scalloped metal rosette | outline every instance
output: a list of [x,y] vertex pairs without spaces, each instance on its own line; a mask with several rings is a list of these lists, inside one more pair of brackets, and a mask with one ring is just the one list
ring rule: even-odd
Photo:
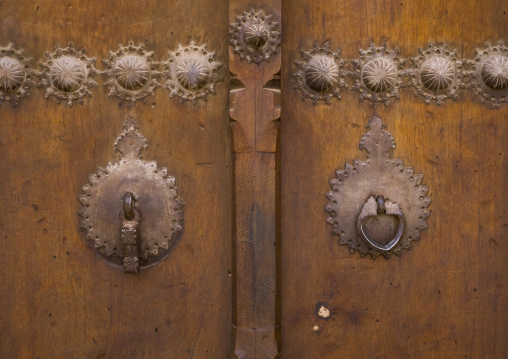
[[33,83],[32,78],[33,72],[30,66],[30,59],[25,57],[23,54],[23,50],[16,50],[13,44],[9,43],[6,47],[0,47],[0,105],[5,101],[9,101],[13,107],[19,105],[19,100],[24,97],[29,97],[28,89]]
[[297,72],[291,75],[297,80],[295,88],[301,91],[303,99],[308,98],[312,99],[314,104],[321,100],[329,104],[332,97],[340,98],[340,87],[347,87],[344,76],[348,73],[344,70],[344,66],[348,61],[340,57],[340,49],[332,53],[329,42],[322,45],[315,44],[312,50],[307,52],[300,50],[303,60],[294,62],[298,68]]
[[239,54],[241,59],[246,59],[248,63],[255,62],[258,64],[264,60],[268,61],[271,56],[277,52],[277,47],[280,46],[280,40],[279,23],[272,20],[274,15],[265,15],[262,10],[253,10],[243,12],[242,16],[236,16],[236,22],[230,24],[229,37],[230,35],[230,43],[234,48],[234,53]]
[[121,154],[120,160],[115,163],[108,163],[105,168],[97,167],[96,173],[88,175],[89,184],[82,186],[84,194],[77,197],[83,206],[78,214],[83,218],[80,225],[87,233],[85,238],[93,242],[96,251],[110,262],[119,265],[123,265],[124,250],[121,237],[123,206],[124,194],[128,192],[133,194],[135,201],[134,208],[139,214],[139,246],[140,268],[144,268],[165,258],[178,240],[183,228],[182,208],[185,203],[177,194],[175,183],[175,177],[169,176],[167,168],[159,168],[156,162],[143,160],[140,156],[140,151],[147,148],[146,140],[130,115],[124,123],[122,132],[115,142],[115,151]]
[[158,70],[159,63],[153,61],[154,53],[145,50],[144,44],[136,46],[131,42],[126,46],[119,44],[117,51],[110,51],[110,58],[101,60],[107,69],[102,73],[107,75],[107,80],[102,86],[109,86],[110,91],[109,96],[118,98],[120,103],[127,102],[132,104],[139,100],[144,101],[147,96],[154,96],[154,89],[161,86],[156,79],[161,75]]
[[215,52],[210,52],[206,49],[206,45],[196,45],[192,40],[188,46],[178,45],[177,51],[168,51],[169,59],[163,63],[164,67],[164,77],[167,79],[163,87],[170,89],[169,97],[178,97],[184,101],[190,101],[194,104],[200,99],[207,101],[208,94],[215,94],[215,84],[223,79],[220,70],[223,64],[215,60]]
[[495,108],[499,107],[501,103],[508,102],[508,49],[501,40],[497,45],[491,45],[489,42],[484,49],[476,49],[476,57],[473,62],[471,69],[471,75],[474,79],[471,83],[476,95],[481,96],[481,103],[491,102]]
[[[365,149],[369,154],[366,160],[355,160],[352,165],[346,162],[344,170],[336,171],[337,178],[329,180],[332,190],[325,195],[330,201],[324,208],[330,214],[326,221],[332,225],[332,234],[339,236],[339,244],[349,246],[350,254],[359,251],[362,257],[369,253],[374,258],[381,255],[387,258],[393,253],[399,255],[402,248],[409,249],[414,241],[420,238],[420,231],[428,227],[425,219],[430,215],[427,208],[431,201],[426,195],[428,188],[420,184],[424,175],[414,173],[413,168],[405,167],[401,159],[394,159],[390,157],[389,151],[395,148],[395,142],[391,134],[384,129],[385,125],[377,115],[373,115],[366,127],[370,130],[361,138],[359,149]],[[374,205],[373,198],[381,196],[386,200],[386,209],[389,205],[403,213],[399,217],[404,218],[403,232],[395,233],[397,227],[392,228],[385,226],[374,226],[373,230],[384,233],[388,240],[373,247],[374,240],[364,240],[365,236],[359,229],[364,223],[359,223],[363,212]],[[378,248],[389,248],[385,251]]]
[[466,87],[463,81],[464,70],[462,61],[457,60],[457,51],[448,49],[447,44],[435,45],[431,43],[427,49],[419,49],[419,56],[412,58],[413,67],[409,70],[411,77],[411,85],[414,87],[416,96],[422,96],[427,104],[433,101],[440,105],[446,100],[456,100],[458,89]]
[[72,107],[74,101],[83,104],[83,98],[92,96],[90,90],[91,87],[97,86],[97,82],[93,78],[97,73],[95,66],[96,58],[90,58],[85,55],[85,49],[75,50],[70,42],[67,47],[63,48],[56,46],[55,52],[51,53],[47,52],[45,54],[48,59],[45,63],[39,63],[43,69],[40,75],[41,80],[38,86],[46,88],[45,97],[48,98],[54,96],[57,103],[64,101],[68,107]]
[[374,103],[383,102],[386,106],[391,98],[399,98],[399,89],[403,84],[403,75],[404,77],[403,66],[406,60],[399,58],[397,49],[389,50],[386,43],[377,48],[373,43],[368,50],[359,49],[360,58],[351,61],[355,69],[350,75],[354,80],[354,85],[351,90],[360,92],[360,100],[366,99]]

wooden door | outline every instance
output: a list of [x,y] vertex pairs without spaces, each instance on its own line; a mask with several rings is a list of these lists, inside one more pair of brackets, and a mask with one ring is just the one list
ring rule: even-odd
[[[0,3],[0,137],[2,211],[0,215],[1,268],[0,273],[0,357],[11,358],[370,358],[504,358],[508,354],[506,207],[507,75],[507,48],[497,40],[508,40],[505,2],[422,1],[402,2],[377,1],[239,0],[56,2],[44,1],[35,4],[24,1]],[[87,195],[105,167],[135,153],[140,146],[140,162],[157,161],[156,176],[175,176],[177,195],[184,200],[180,235],[165,258],[134,275],[109,259],[106,243],[97,241],[87,219]],[[355,225],[371,195],[385,195],[387,204],[396,197],[402,216],[384,223],[388,236],[376,226],[371,233],[383,234],[381,240],[360,239]],[[406,167],[393,184],[379,168],[358,183],[357,173],[344,180],[344,164],[366,163],[369,149],[372,162],[381,158],[396,166],[400,158]],[[258,29],[260,57],[253,58],[253,48],[239,46],[237,31],[256,16],[268,32]],[[416,231],[412,243],[397,254],[371,249],[397,233],[395,223],[403,229],[401,240],[408,242],[409,231]],[[141,206],[140,237],[169,222],[164,215],[147,218]],[[117,73],[119,57],[133,55],[123,69],[136,70],[137,59],[144,59],[140,78]],[[417,192],[421,220],[415,228],[401,227],[416,220],[407,207]],[[56,62],[64,69],[78,61],[81,73],[59,77],[51,72]],[[99,216],[99,225],[121,229],[121,221]],[[120,198],[102,205],[116,214],[123,203]],[[380,65],[383,75],[367,76],[369,63]],[[139,204],[160,204],[165,198],[147,196]],[[352,232],[337,230],[344,223],[353,224]],[[341,191],[341,181],[351,184],[352,192]],[[357,249],[381,255],[374,260]],[[107,190],[94,200],[111,198]],[[431,82],[437,70],[442,82]],[[489,59],[487,73],[480,72]],[[340,202],[343,192],[350,201]]]
[[[192,1],[60,1],[5,1],[0,3],[0,44],[5,48],[10,41],[16,50],[24,50],[24,57],[33,59],[27,64],[36,72],[45,70],[39,63],[47,64],[45,53],[54,54],[56,44],[65,49],[70,41],[76,50],[84,48],[86,58],[97,58],[95,65],[99,72],[109,70],[101,60],[110,61],[112,50],[117,56],[118,46],[145,46],[135,54],[143,56],[153,51],[151,78],[163,85],[167,78],[155,76],[169,58],[168,51],[177,52],[180,44],[186,48],[193,40],[196,46],[206,45],[206,52],[215,52],[214,60],[223,64],[220,70],[224,80],[216,83],[216,94],[209,93],[206,101],[182,101],[178,94],[170,99],[171,88],[158,87],[142,101],[143,92],[155,83],[144,84],[122,97],[108,96],[112,87],[107,85],[108,74],[93,76],[98,86],[88,83],[91,97],[71,101],[72,107],[68,107],[65,90],[59,105],[54,93],[45,98],[46,86],[28,88],[29,98],[20,98],[17,108],[3,100],[0,110],[1,175],[0,183],[3,208],[0,219],[2,253],[0,275],[0,358],[226,358],[231,350],[231,168],[229,132],[227,67],[228,59],[228,2]],[[135,275],[125,274],[122,268],[111,264],[95,253],[92,243],[79,230],[81,203],[75,198],[83,194],[81,186],[88,183],[88,175],[121,159],[114,146],[128,114],[134,118],[149,147],[140,153],[146,161],[154,161],[175,177],[178,194],[187,203],[183,208],[183,233],[167,258]],[[43,81],[33,73],[34,84]]]
[[[490,54],[503,52],[497,40],[507,40],[508,30],[506,2],[420,1],[283,1],[282,9],[283,29],[281,158],[282,243],[281,258],[282,356],[289,358],[506,358],[508,351],[506,336],[508,329],[507,261],[506,150],[508,107],[495,108],[489,98],[483,105],[472,89],[457,89],[457,101],[443,99],[440,107],[434,97],[427,106],[424,96],[414,95],[416,89],[403,71],[412,68],[411,56],[418,62],[419,50],[447,43],[449,51],[457,49],[456,60],[476,59],[475,49],[489,49],[485,42],[491,42]],[[386,259],[381,256],[374,260],[349,251],[349,246],[339,244],[342,233],[331,234],[334,227],[326,221],[330,214],[325,208],[331,200],[324,195],[334,187],[341,191],[340,182],[347,174],[346,162],[351,164],[349,181],[362,180],[353,170],[355,158],[364,162],[366,153],[359,144],[369,120],[376,112],[395,139],[396,148],[391,151],[391,159],[403,159],[404,165],[423,175],[422,185],[429,187],[428,228],[420,231],[420,239],[413,242],[412,247]],[[300,68],[293,61],[309,61],[298,51],[312,52],[314,43],[329,43],[331,52],[341,49],[340,58],[360,59],[359,49],[369,50],[370,43],[379,48],[387,41],[387,49],[400,48],[399,58],[408,60],[398,73],[409,86],[398,90],[401,99],[390,98],[386,106],[369,100],[370,93],[364,90],[365,99],[359,103],[360,92],[351,90],[355,81],[345,76],[349,89],[341,88],[341,101],[332,96],[329,106],[321,99],[314,106],[311,98],[301,101],[302,91],[292,88],[299,83],[290,76]],[[352,62],[339,65],[344,70],[359,76]],[[360,83],[360,90],[373,83],[367,79]],[[363,182],[358,189],[371,186],[372,182]],[[323,95],[302,86],[311,95]],[[345,171],[337,179],[336,170]],[[390,191],[392,184],[386,184],[385,190]],[[338,202],[337,207],[352,205]],[[353,220],[360,214],[360,205]],[[334,178],[333,187],[327,182]]]

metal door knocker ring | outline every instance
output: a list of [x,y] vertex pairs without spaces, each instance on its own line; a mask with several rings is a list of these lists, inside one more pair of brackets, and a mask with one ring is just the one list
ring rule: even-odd
[[[357,220],[357,229],[361,239],[365,241],[366,244],[382,251],[389,251],[398,243],[402,236],[405,225],[405,218],[398,205],[395,203],[385,199],[382,195],[378,196],[371,196],[365,203]],[[397,231],[393,239],[387,244],[383,245],[370,238],[365,231],[364,226],[366,219],[370,217],[378,216],[380,215],[392,215],[398,217],[398,226]]]

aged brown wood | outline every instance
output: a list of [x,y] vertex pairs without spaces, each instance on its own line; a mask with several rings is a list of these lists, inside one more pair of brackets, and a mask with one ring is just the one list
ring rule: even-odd
[[[284,115],[281,129],[282,185],[282,248],[281,252],[282,298],[282,357],[293,358],[502,358],[507,356],[508,309],[508,246],[506,242],[507,205],[506,200],[508,106],[495,111],[471,98],[471,92],[462,93],[457,100],[439,107],[414,98],[410,90],[401,90],[401,100],[373,108],[368,102],[358,103],[358,93],[342,90],[342,100],[315,106],[308,100],[302,102],[290,74],[297,70],[292,61],[300,59],[299,49],[310,50],[314,42],[331,41],[332,51],[342,48],[342,56],[350,59],[358,57],[358,50],[386,38],[392,46],[400,48],[402,58],[416,56],[418,47],[425,47],[429,41],[444,41],[459,49],[460,57],[475,58],[474,49],[488,41],[506,40],[508,35],[507,7],[504,1],[474,2],[452,1],[344,1],[338,2],[297,0],[283,2],[282,108]],[[324,222],[327,216],[323,208],[329,202],[324,195],[330,188],[328,181],[343,164],[359,157],[358,142],[373,111],[377,111],[396,140],[396,156],[425,176],[422,182],[430,187],[432,215],[428,218],[429,227],[410,251],[403,250],[400,257],[372,259],[349,254],[347,246],[339,246],[337,236],[331,236],[331,226]],[[325,308],[331,312],[327,319]]]
[[[107,97],[109,90],[101,86],[105,79],[95,76],[100,86],[92,89],[93,97],[69,109],[65,104],[56,105],[54,98],[46,100],[42,89],[30,88],[31,98],[22,100],[16,109],[5,103],[0,107],[0,147],[1,167],[0,184],[3,207],[0,216],[1,259],[0,280],[0,358],[227,358],[231,351],[231,257],[231,171],[227,81],[217,84],[217,94],[195,106],[168,97],[168,90],[159,88],[145,103],[118,106],[118,99]],[[101,59],[109,58],[108,50],[116,50],[119,43],[145,43],[147,50],[155,52],[155,62],[168,59],[167,51],[192,40],[206,44],[223,64],[223,73],[227,75],[228,51],[228,3],[212,1],[105,1],[85,2],[72,0],[61,2],[43,0],[39,2],[16,1],[0,3],[0,42],[4,47],[9,41],[25,51],[35,68],[45,60],[44,52],[73,41],[76,48],[86,48],[88,57],[98,57],[97,68],[104,69]],[[95,253],[78,230],[80,203],[76,200],[89,173],[115,159],[113,144],[128,113],[134,116],[149,145],[144,156],[167,167],[176,178],[179,194],[188,202],[184,209],[184,230],[180,241],[168,258],[136,275],[126,275],[121,268],[113,267]]]
[[[341,102],[334,98],[329,106],[301,100],[289,75],[297,70],[292,61],[301,59],[298,50],[310,51],[314,42],[331,41],[332,52],[341,47],[343,58],[358,58],[358,49],[386,40],[407,59],[430,42],[444,41],[459,50],[459,57],[474,59],[474,47],[482,47],[486,41],[508,40],[507,6],[502,0],[485,2],[443,1],[387,2],[286,0],[280,11],[280,0],[243,1],[221,1],[193,0],[128,2],[110,1],[87,3],[72,0],[62,3],[44,0],[35,4],[25,1],[0,3],[0,45],[13,41],[17,49],[25,49],[35,69],[57,43],[64,46],[70,41],[97,59],[97,69],[105,70],[100,60],[109,58],[108,51],[133,41],[155,52],[155,61],[167,60],[167,51],[193,40],[217,52],[217,58],[236,75],[228,88],[228,79],[217,85],[217,94],[195,106],[168,97],[168,90],[160,88],[143,103],[118,106],[118,99],[106,97],[110,89],[100,86],[106,79],[95,75],[100,87],[91,89],[93,97],[71,108],[44,97],[44,89],[30,88],[31,97],[13,108],[6,102],[0,108],[0,184],[3,206],[0,216],[1,267],[0,272],[0,356],[8,358],[157,358],[272,358],[280,355],[285,358],[504,358],[507,352],[508,306],[506,166],[508,105],[495,110],[462,91],[457,102],[428,106],[408,89],[401,89],[401,101],[391,101],[387,107],[358,102],[358,93],[343,89]],[[167,259],[135,275],[127,275],[95,254],[78,229],[80,204],[76,199],[88,174],[112,160],[112,145],[128,113],[135,117],[149,144],[146,156],[169,168],[185,201],[183,237]],[[350,255],[325,222],[328,181],[343,164],[359,157],[358,142],[374,110],[384,121],[397,142],[396,156],[422,174],[432,196],[430,223],[412,249],[388,260]],[[278,81],[281,53],[260,64],[241,62],[228,45],[228,27],[238,13],[258,8],[283,20],[282,71],[284,120],[279,144],[278,125],[280,114]]]
[[[279,221],[277,219],[277,150],[278,121],[280,117],[280,106],[277,100],[280,95],[280,86],[272,86],[274,75],[280,68],[280,48],[277,54],[271,56],[269,62],[263,61],[258,64],[241,61],[230,46],[230,69],[236,76],[232,83],[230,115],[232,119],[233,147],[235,171],[234,185],[235,195],[235,302],[234,317],[235,335],[234,358],[274,358],[278,356],[279,330],[277,308],[277,259],[276,250]],[[280,22],[280,1],[260,1],[254,3],[241,0],[230,2],[230,22],[234,22],[235,16],[251,10],[262,10],[265,15],[273,14],[275,21]]]

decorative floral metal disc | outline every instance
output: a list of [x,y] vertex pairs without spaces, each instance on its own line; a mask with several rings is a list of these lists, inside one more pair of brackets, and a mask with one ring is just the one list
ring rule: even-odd
[[195,104],[198,99],[202,99],[206,102],[208,94],[215,94],[215,84],[223,79],[219,71],[223,64],[215,60],[215,52],[208,52],[205,44],[201,45],[196,45],[193,41],[187,46],[179,45],[177,51],[169,51],[169,59],[163,63],[165,68],[164,75],[167,80],[164,86],[170,90],[170,97],[178,97],[182,100],[188,100]]
[[383,44],[380,48],[371,44],[369,49],[365,50],[359,49],[360,58],[356,60],[351,61],[356,70],[351,75],[354,79],[354,85],[351,89],[360,93],[360,100],[367,99],[374,103],[381,102],[387,105],[389,98],[399,98],[399,89],[402,85],[403,69],[404,60],[399,58],[397,54],[399,50],[388,50],[387,44]]
[[259,63],[264,60],[269,61],[270,55],[277,53],[277,48],[280,44],[280,40],[279,23],[273,21],[273,15],[265,15],[262,10],[257,11],[252,10],[248,12],[244,11],[242,16],[236,16],[236,22],[230,24],[230,29],[229,33],[230,39],[230,44],[233,45],[235,53],[239,54],[241,59],[246,59],[248,63],[254,62]]
[[[395,142],[391,134],[382,128],[386,127],[378,116],[374,115],[367,124],[369,131],[362,137],[359,147],[369,153],[366,160],[355,160],[352,165],[347,163],[344,169],[336,172],[337,178],[330,180],[332,190],[326,194],[330,201],[324,208],[330,215],[326,221],[333,226],[331,234],[338,235],[340,244],[349,246],[350,254],[359,251],[361,256],[369,254],[374,258],[381,254],[387,258],[393,253],[399,255],[402,248],[410,249],[412,241],[419,239],[421,230],[427,228],[426,218],[430,215],[427,208],[431,201],[426,195],[428,188],[420,184],[424,175],[414,173],[412,168],[405,167],[401,159],[391,159],[389,151],[395,148]],[[377,208],[376,199],[386,208]],[[384,214],[379,214],[380,209],[384,210]],[[391,227],[391,222],[399,224]]]
[[66,48],[61,48],[57,46],[55,52],[45,54],[48,59],[45,63],[41,63],[43,70],[41,73],[41,81],[38,86],[46,88],[46,92],[45,97],[55,96],[57,103],[65,101],[69,107],[72,107],[74,100],[82,104],[85,96],[91,97],[90,88],[98,85],[93,78],[97,71],[94,66],[97,58],[86,58],[84,49],[78,50],[74,49],[71,42]]
[[107,75],[108,79],[103,86],[109,86],[110,90],[109,96],[119,97],[120,103],[125,102],[133,103],[139,100],[143,100],[148,96],[154,96],[153,90],[160,86],[156,79],[161,75],[157,70],[159,64],[153,61],[153,52],[146,51],[143,43],[136,47],[132,41],[126,46],[119,45],[116,52],[110,51],[110,58],[107,60],[101,60],[108,70],[103,73]]
[[500,103],[508,102],[508,49],[501,40],[497,45],[486,44],[486,49],[476,49],[476,55],[472,68],[472,75],[474,79],[471,86],[475,89],[475,94],[481,96],[482,103],[487,101],[492,103],[495,108],[499,107]]
[[14,46],[11,42],[7,47],[0,47],[0,105],[5,101],[9,101],[13,106],[17,106],[21,98],[25,97],[29,97],[28,91],[28,87],[33,84],[32,79],[33,73],[30,67],[30,59],[25,57],[22,50],[15,50]]
[[332,97],[340,98],[340,87],[348,87],[343,76],[348,73],[344,70],[344,66],[347,62],[347,59],[340,59],[340,49],[332,53],[329,42],[322,45],[315,44],[312,51],[306,52],[300,51],[303,61],[294,61],[299,70],[292,75],[297,81],[295,88],[302,92],[302,98],[311,98],[315,105],[317,101],[322,100],[329,104]]
[[440,106],[445,99],[457,100],[456,92],[460,88],[464,88],[463,75],[463,65],[461,61],[457,60],[457,51],[448,49],[447,44],[439,45],[429,44],[429,48],[424,50],[419,49],[420,56],[410,59],[413,63],[413,67],[410,71],[411,75],[411,84],[416,90],[415,94],[424,97],[427,104],[434,100]]
[[79,225],[87,232],[86,238],[92,241],[97,252],[111,262],[119,265],[123,265],[124,251],[121,237],[123,200],[125,193],[132,193],[135,199],[134,209],[139,213],[139,246],[140,268],[145,267],[166,257],[171,249],[177,242],[183,228],[181,207],[185,204],[182,198],[178,197],[174,177],[168,175],[167,168],[158,168],[157,162],[141,160],[140,151],[147,148],[146,140],[130,115],[125,122],[122,132],[114,144],[115,151],[121,153],[121,159],[115,163],[108,163],[106,168],[97,167],[96,174],[89,174],[89,183],[83,186],[84,195],[77,197],[83,206],[79,214],[83,219]]

